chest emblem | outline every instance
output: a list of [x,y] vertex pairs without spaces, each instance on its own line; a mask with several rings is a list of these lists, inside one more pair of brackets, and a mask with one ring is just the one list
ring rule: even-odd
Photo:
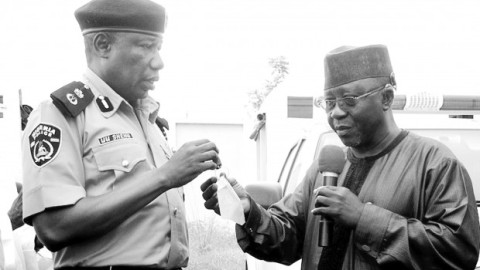
[[61,131],[59,128],[52,125],[44,124],[39,124],[31,133],[29,137],[29,143],[30,151],[33,161],[38,167],[42,167],[52,161],[58,154],[61,142]]

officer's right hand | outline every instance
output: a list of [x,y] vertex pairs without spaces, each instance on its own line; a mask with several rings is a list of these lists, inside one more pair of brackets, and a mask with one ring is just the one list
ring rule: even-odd
[[219,151],[215,144],[208,140],[204,139],[186,143],[177,150],[168,162],[164,164],[161,168],[165,171],[167,179],[170,179],[170,188],[179,187],[184,185],[191,181],[204,171],[219,168],[221,167],[221,162],[218,155]]

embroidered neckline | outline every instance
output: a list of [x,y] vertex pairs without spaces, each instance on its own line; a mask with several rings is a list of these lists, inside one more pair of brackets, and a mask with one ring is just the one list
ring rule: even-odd
[[347,155],[347,159],[352,163],[357,163],[363,161],[374,161],[388,153],[394,149],[409,133],[409,132],[405,130],[401,130],[401,131],[393,141],[383,150],[378,154],[373,156],[363,158],[359,158],[355,157],[351,148],[348,148]]

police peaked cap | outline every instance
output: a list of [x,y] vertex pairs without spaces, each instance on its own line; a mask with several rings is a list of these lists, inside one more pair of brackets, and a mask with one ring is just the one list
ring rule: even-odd
[[391,84],[394,86],[396,85],[388,51],[386,46],[382,45],[370,45],[361,47],[343,46],[333,50],[327,54],[324,61],[325,81],[325,90],[333,88],[355,81],[369,78],[390,77]]
[[102,31],[134,32],[158,36],[164,32],[166,21],[166,15],[164,7],[156,3],[149,0],[92,0],[75,11],[75,16],[80,26],[83,35],[90,33]]

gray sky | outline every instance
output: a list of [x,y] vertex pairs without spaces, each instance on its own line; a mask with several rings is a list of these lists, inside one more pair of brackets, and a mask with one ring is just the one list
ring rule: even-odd
[[[321,95],[323,84],[323,56],[329,51],[341,45],[364,45],[378,43],[388,45],[399,86],[399,92],[406,93],[422,91],[456,94],[476,94],[478,85],[478,64],[480,60],[480,31],[479,0],[432,0],[428,1],[412,0],[354,0],[313,1],[301,0],[166,0],[158,2],[165,4],[169,16],[164,45],[161,52],[165,65],[160,81],[152,95],[161,101],[167,114],[205,111],[207,115],[221,110],[234,113],[242,108],[246,101],[246,92],[263,86],[263,81],[269,77],[268,58],[284,55],[290,63],[290,73],[282,86],[290,95]],[[86,0],[7,0],[2,3],[0,22],[2,32],[0,73],[3,90],[23,90],[25,102],[35,106],[52,92],[64,84],[77,79],[85,68],[82,37],[72,12]]]

